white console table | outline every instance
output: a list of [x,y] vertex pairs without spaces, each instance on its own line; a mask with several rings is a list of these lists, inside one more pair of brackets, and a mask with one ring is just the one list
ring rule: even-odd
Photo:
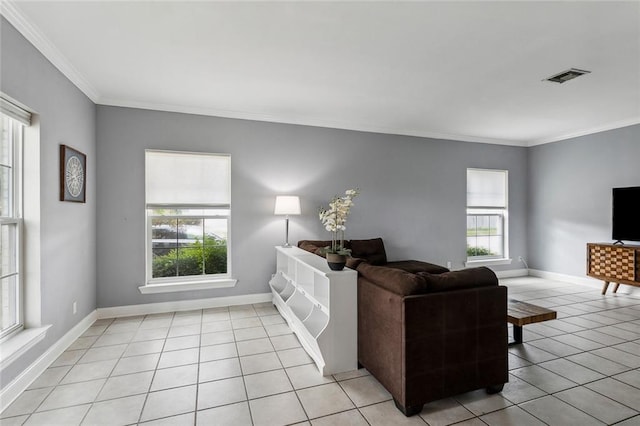
[[357,369],[357,272],[348,268],[341,271],[331,271],[324,258],[295,247],[284,248],[276,246],[276,272],[269,283],[273,294],[273,302],[316,365],[323,376]]

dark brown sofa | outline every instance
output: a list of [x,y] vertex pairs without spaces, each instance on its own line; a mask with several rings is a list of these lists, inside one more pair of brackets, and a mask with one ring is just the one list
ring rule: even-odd
[[[377,265],[364,260],[369,253],[357,252],[353,249],[352,256],[363,256],[352,260],[350,267],[358,270],[358,361],[392,394],[396,406],[407,416],[419,413],[425,403],[485,387],[488,393],[500,392],[508,380],[506,287],[500,286],[494,273],[489,268],[474,268],[458,271],[450,271],[440,266],[418,261],[385,262],[377,251]],[[313,252],[313,246],[324,247],[321,241],[300,241],[299,246]]]
[[[414,260],[388,261],[387,259],[386,252],[382,238],[375,238],[371,239],[351,240],[345,240],[345,248],[351,250],[351,257],[347,259],[347,267],[354,269],[362,262],[366,262],[371,265],[384,266],[409,272],[428,272],[436,274],[449,271],[447,268],[426,262]],[[297,247],[322,256],[320,250],[331,245],[331,241],[317,240],[300,240]]]

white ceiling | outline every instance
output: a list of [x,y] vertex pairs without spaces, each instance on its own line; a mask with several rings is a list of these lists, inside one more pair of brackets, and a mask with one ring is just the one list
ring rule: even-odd
[[[97,104],[125,106],[389,133],[529,146],[640,122],[640,2],[591,1],[587,2],[482,2],[318,2],[24,1],[3,1],[2,14]],[[541,80],[572,67],[588,70],[592,73],[561,85]]]

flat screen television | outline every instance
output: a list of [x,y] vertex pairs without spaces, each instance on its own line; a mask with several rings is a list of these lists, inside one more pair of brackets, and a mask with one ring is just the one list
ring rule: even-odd
[[612,193],[612,238],[617,241],[640,241],[640,209],[637,208],[640,203],[640,186],[636,187],[613,188]]

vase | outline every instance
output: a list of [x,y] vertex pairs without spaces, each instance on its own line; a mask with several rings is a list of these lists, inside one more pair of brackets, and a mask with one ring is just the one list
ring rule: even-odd
[[336,271],[340,271],[344,269],[346,262],[346,255],[344,255],[333,253],[327,253],[326,256],[327,262],[330,269]]

